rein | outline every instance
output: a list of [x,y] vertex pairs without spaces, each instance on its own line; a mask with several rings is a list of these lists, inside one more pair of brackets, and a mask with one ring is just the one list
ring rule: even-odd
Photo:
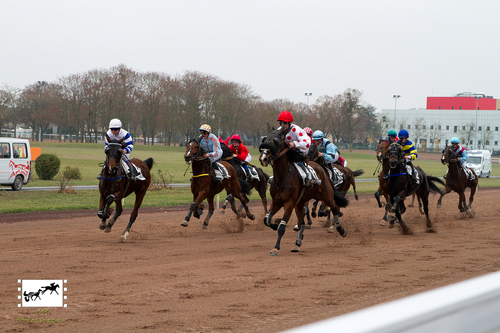
[[278,159],[282,157],[290,148],[290,146],[286,146],[288,147],[284,149],[284,150],[279,153],[275,155],[270,157],[270,161],[273,161]]

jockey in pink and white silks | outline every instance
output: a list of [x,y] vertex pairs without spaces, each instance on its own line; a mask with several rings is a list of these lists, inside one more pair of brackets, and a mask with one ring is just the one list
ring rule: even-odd
[[311,139],[304,130],[300,127],[292,123],[293,119],[293,115],[287,110],[281,112],[277,120],[280,124],[278,130],[283,128],[284,139],[291,149],[295,149],[299,152],[298,156],[300,160],[297,164],[302,168],[306,175],[305,182],[306,186],[311,186],[311,177],[309,173],[308,169],[305,163],[309,149],[311,145]]
[[133,179],[145,180],[140,170],[133,166],[129,159],[130,153],[132,152],[134,145],[131,135],[127,131],[122,128],[122,124],[120,120],[115,118],[110,121],[109,125],[109,129],[106,133],[105,142],[105,149],[107,149],[109,144],[108,139],[113,140],[123,140],[122,142],[126,145],[124,149],[122,149],[122,163],[126,164],[126,170],[128,167],[128,178]]

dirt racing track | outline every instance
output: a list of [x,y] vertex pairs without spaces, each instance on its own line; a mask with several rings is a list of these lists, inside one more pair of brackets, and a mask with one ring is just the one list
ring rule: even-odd
[[[349,194],[350,204],[341,220],[348,233],[345,238],[329,233],[322,225],[326,218],[314,219],[312,229],[306,230],[301,253],[290,253],[296,234],[292,229],[296,221],[293,217],[283,238],[280,255],[274,258],[268,254],[276,242],[276,232],[262,225],[263,212],[259,202],[253,202],[251,209],[258,219],[238,221],[232,212],[227,211],[225,215],[215,213],[207,230],[201,230],[202,220],[192,219],[188,228],[179,226],[188,210],[160,210],[142,209],[126,243],[120,243],[119,238],[127,223],[129,214],[122,215],[109,234],[98,229],[99,221],[94,212],[74,212],[4,215],[0,217],[1,256],[0,327],[6,332],[277,332],[500,270],[500,189],[479,189],[472,207],[474,217],[470,218],[457,211],[458,194],[445,195],[442,208],[436,209],[437,195],[430,195],[430,216],[438,233],[425,233],[425,219],[416,208],[409,208],[403,216],[414,232],[412,236],[402,236],[397,228],[391,229],[379,225],[383,212],[371,194],[361,195],[358,202]],[[36,308],[18,307],[18,279],[66,279],[67,308],[47,308],[51,313],[43,313]],[[49,325],[44,319],[60,320]]]

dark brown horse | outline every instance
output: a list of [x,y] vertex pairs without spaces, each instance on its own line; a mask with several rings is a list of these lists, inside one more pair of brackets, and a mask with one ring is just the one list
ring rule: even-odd
[[[448,172],[446,178],[446,186],[437,202],[437,207],[440,208],[443,196],[453,191],[457,192],[459,195],[459,202],[458,207],[461,212],[467,211],[467,214],[472,215],[471,207],[478,184],[478,178],[473,169],[468,168],[475,176],[474,180],[469,180],[468,177],[460,164],[461,162],[457,159],[452,146],[447,146],[443,151],[441,160],[442,164],[448,164]],[[466,204],[465,191],[466,188],[470,188],[469,205]]]
[[[123,211],[121,200],[132,193],[136,195],[134,207],[127,227],[121,237],[121,241],[125,242],[132,225],[138,216],[138,212],[151,181],[151,176],[150,171],[154,162],[151,157],[143,161],[135,158],[130,160],[130,162],[140,168],[145,180],[129,180],[120,162],[122,157],[122,143],[123,139],[119,141],[108,139],[109,143],[106,151],[106,159],[104,163],[104,168],[101,175],[99,183],[100,201],[98,216],[101,218],[100,229],[106,232],[111,232],[111,228]],[[106,225],[106,221],[112,211],[109,207],[114,201],[116,205],[116,210],[114,215]]]
[[[258,193],[261,199],[262,204],[264,208],[264,214],[268,213],[267,212],[267,193],[269,176],[260,168],[255,167],[255,169],[259,178],[258,180],[253,178],[247,182],[251,185],[251,189],[255,189]],[[237,159],[232,157],[233,154],[229,148],[224,142],[221,142],[221,146],[223,154],[220,161],[226,161],[230,163],[236,171],[239,179],[246,180],[246,174],[242,168],[241,163],[236,160]],[[243,208],[242,204],[238,210],[240,213]],[[225,210],[226,201],[222,207]],[[251,167],[251,165],[248,166]]]
[[[310,200],[315,199],[323,201],[328,207],[334,207],[337,205],[343,207],[347,206],[348,202],[336,189],[332,187],[325,172],[321,166],[314,162],[309,162],[309,166],[313,168],[322,184],[314,184],[310,187],[303,186],[299,175],[292,162],[297,160],[297,153],[295,149],[289,149],[284,139],[283,129],[272,130],[263,141],[259,148],[261,153],[259,159],[264,167],[272,163],[273,169],[273,178],[270,188],[270,193],[272,198],[272,202],[269,210],[264,219],[265,225],[270,227],[278,232],[278,238],[275,246],[271,251],[271,255],[278,255],[280,248],[281,239],[285,232],[286,226],[294,209],[298,220],[299,231],[292,252],[298,252],[302,244],[304,228],[304,218],[303,209],[306,203]],[[284,213],[280,223],[273,223],[272,217],[283,207]],[[339,225],[338,230],[342,237],[346,235],[346,230]]]
[[389,148],[389,160],[390,166],[387,183],[387,188],[392,206],[392,212],[396,214],[396,218],[398,219],[404,235],[408,235],[413,234],[412,230],[406,225],[401,216],[406,210],[404,203],[404,198],[414,193],[416,194],[418,199],[420,199],[423,205],[423,211],[426,217],[426,224],[427,228],[426,232],[435,232],[430,219],[428,211],[428,197],[430,192],[440,193],[440,190],[435,183],[445,184],[439,178],[426,175],[424,171],[418,166],[414,168],[414,172],[418,173],[419,182],[410,183],[409,178],[410,177],[407,173],[407,166],[404,152],[401,145],[394,143]]
[[205,151],[203,147],[200,143],[200,138],[193,139],[188,143],[184,157],[185,163],[191,164],[192,168],[193,176],[191,180],[191,190],[193,194],[193,200],[188,213],[181,225],[187,227],[192,214],[198,218],[201,214],[200,208],[203,201],[207,199],[209,206],[209,211],[201,227],[205,230],[214,211],[214,197],[224,189],[227,191],[229,200],[232,209],[239,218],[243,216],[237,210],[235,205],[234,198],[239,199],[243,205],[247,215],[251,220],[255,219],[254,215],[250,213],[247,203],[248,199],[243,194],[250,195],[250,186],[245,182],[238,179],[235,169],[227,162],[220,162],[226,169],[230,177],[223,179],[221,183],[215,180],[215,174],[209,159],[204,157]]
[[[352,186],[356,200],[359,200],[356,190],[355,177],[362,175],[364,172],[361,168],[354,171],[347,167],[344,167],[336,163],[332,165],[334,174],[332,176],[336,181],[330,181],[331,185],[333,186],[345,197],[351,186]],[[319,150],[314,144],[309,150],[308,156],[310,160],[319,164],[328,175],[331,171],[328,167],[323,157],[318,156]],[[334,220],[332,225],[330,218],[330,207],[324,207],[327,218],[327,223],[331,224],[327,232],[333,233],[336,227],[340,224],[339,219],[341,215],[338,205],[331,210],[333,214]],[[315,211],[318,203],[317,201],[313,203],[311,215],[315,217],[316,213]],[[336,170],[340,172],[342,179],[337,179]]]

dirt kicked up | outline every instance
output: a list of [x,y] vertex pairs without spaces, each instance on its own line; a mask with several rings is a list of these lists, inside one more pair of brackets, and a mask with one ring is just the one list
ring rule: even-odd
[[[24,221],[0,217],[0,300],[0,328],[8,332],[277,332],[500,270],[500,189],[479,189],[472,206],[473,218],[458,212],[458,194],[446,195],[441,209],[436,208],[437,195],[430,195],[430,216],[438,233],[432,234],[425,233],[425,220],[416,207],[408,209],[404,216],[415,235],[403,237],[398,230],[378,225],[383,214],[372,195],[362,195],[359,201],[352,200],[340,220],[347,231],[347,238],[342,238],[337,233],[329,234],[322,225],[325,218],[313,220],[312,229],[306,230],[303,245],[299,253],[290,253],[296,234],[292,229],[296,222],[293,217],[283,238],[279,257],[268,255],[276,240],[276,232],[263,225],[261,204],[250,206],[258,219],[237,221],[232,212],[214,215],[207,230],[201,230],[201,220],[193,219],[187,228],[179,226],[187,211],[141,212],[126,243],[120,243],[119,238],[128,220],[128,214],[122,215],[108,235],[100,230],[97,216],[72,217],[72,211],[45,219],[42,214],[24,214]],[[67,307],[19,307],[18,280],[51,279],[64,280]]]

